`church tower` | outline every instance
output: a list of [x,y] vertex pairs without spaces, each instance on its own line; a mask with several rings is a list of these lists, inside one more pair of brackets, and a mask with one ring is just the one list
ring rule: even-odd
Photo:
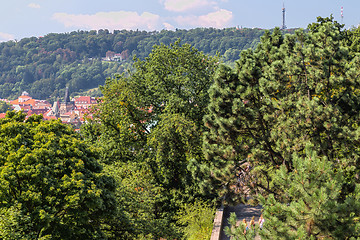
[[69,93],[69,89],[67,86],[66,89],[65,94],[63,102],[60,103],[60,107],[59,109],[60,115],[62,115],[69,112],[74,110],[75,108],[74,102],[71,102],[70,99]]

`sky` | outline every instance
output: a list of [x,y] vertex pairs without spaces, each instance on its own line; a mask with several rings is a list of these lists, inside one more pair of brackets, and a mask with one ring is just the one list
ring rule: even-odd
[[[315,22],[318,16],[325,17],[332,15],[339,22],[344,23],[346,28],[357,27],[360,23],[360,0],[354,0],[230,0],[0,0],[0,41],[19,40],[26,37],[39,37],[51,33],[62,33],[80,30],[90,30],[107,29],[111,31],[124,29],[131,30],[162,31],[160,30],[190,29],[200,27],[224,28],[237,26],[241,27],[270,29],[282,25],[282,8],[284,3],[286,11],[286,28],[306,28],[308,24]],[[341,7],[343,7],[343,18],[341,18]]]

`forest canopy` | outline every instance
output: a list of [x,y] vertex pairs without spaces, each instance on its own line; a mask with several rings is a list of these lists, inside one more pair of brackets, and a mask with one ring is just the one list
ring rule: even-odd
[[[53,101],[64,95],[65,86],[69,87],[71,93],[83,92],[96,87],[105,83],[105,79],[114,77],[115,74],[120,74],[131,68],[134,56],[143,59],[149,55],[155,45],[163,44],[167,45],[181,39],[182,44],[188,43],[207,54],[214,56],[218,54],[224,57],[224,61],[235,61],[243,49],[255,47],[264,31],[257,29],[245,29],[229,28],[220,30],[212,28],[196,28],[198,29],[169,31],[164,30],[156,32],[117,30],[111,33],[107,30],[91,31],[80,31],[58,34],[52,33],[42,37],[25,38],[18,41],[11,41],[0,43],[0,98],[14,99],[23,91],[29,92],[32,97],[39,99],[45,99]],[[122,61],[103,61],[107,54],[112,52]],[[91,91],[90,95],[101,95],[101,91]]]

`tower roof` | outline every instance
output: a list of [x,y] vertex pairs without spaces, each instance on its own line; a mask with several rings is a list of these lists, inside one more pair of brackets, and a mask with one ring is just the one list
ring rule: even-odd
[[68,87],[66,87],[65,95],[64,100],[65,103],[69,103],[70,102],[69,91]]

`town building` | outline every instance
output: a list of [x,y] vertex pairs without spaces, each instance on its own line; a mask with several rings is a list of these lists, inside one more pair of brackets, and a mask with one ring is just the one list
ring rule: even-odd
[[73,101],[70,101],[69,90],[67,86],[66,88],[64,100],[63,102],[60,102],[59,109],[60,117],[61,119],[61,115],[63,115],[74,110],[75,109],[75,105]]
[[46,112],[51,108],[51,104],[47,101],[45,100],[41,100],[33,99],[25,90],[17,99],[9,102],[12,106],[12,108],[16,111],[21,111],[21,110],[28,115],[37,114],[42,114]]
[[97,100],[95,98],[88,96],[81,96],[73,99],[74,103],[76,108],[84,108],[86,109],[95,104],[97,104]]
[[[33,99],[27,92],[23,92],[18,99],[11,101],[6,101],[13,106],[11,107],[16,111],[22,111],[29,116],[33,114],[42,114],[44,119],[45,120],[60,119],[64,123],[73,125],[76,128],[80,127],[81,124],[84,123],[86,118],[89,117],[91,118],[90,108],[97,104],[97,99],[89,96],[83,96],[75,97],[70,102],[69,90],[67,87],[66,89],[64,100],[60,102],[59,100],[55,101],[52,106],[47,100],[41,100]],[[0,114],[0,118],[4,118],[6,114]]]

